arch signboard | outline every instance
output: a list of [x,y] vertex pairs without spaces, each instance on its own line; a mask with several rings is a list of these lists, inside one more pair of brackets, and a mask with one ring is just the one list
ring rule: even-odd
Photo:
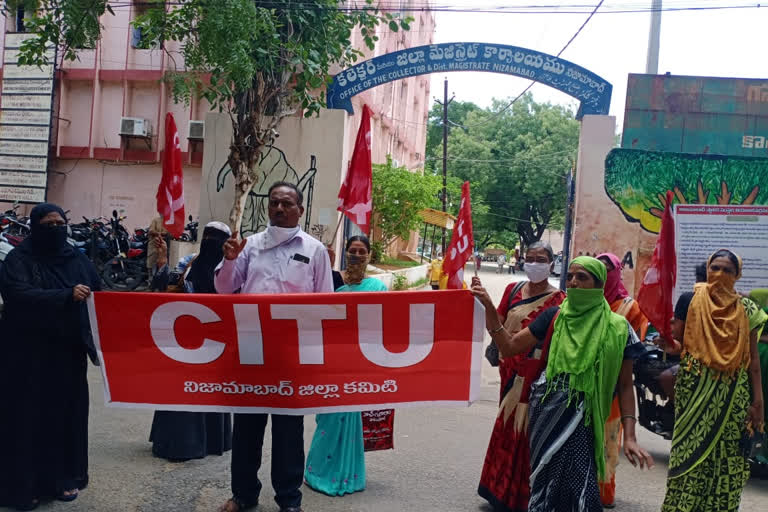
[[335,75],[327,91],[327,106],[331,109],[343,109],[353,114],[351,98],[356,95],[374,87],[396,80],[431,73],[466,71],[491,72],[531,79],[554,88],[580,101],[579,115],[607,115],[609,111],[612,87],[605,79],[574,63],[551,55],[520,47],[485,43],[443,43],[412,48],[379,56],[355,65]]

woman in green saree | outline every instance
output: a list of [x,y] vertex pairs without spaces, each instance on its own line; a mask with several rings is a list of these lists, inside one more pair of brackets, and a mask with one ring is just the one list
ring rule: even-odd
[[675,420],[666,495],[661,512],[686,512],[703,511],[734,512],[738,510],[743,489],[749,477],[749,466],[744,442],[754,430],[762,430],[764,426],[763,397],[757,348],[757,329],[751,332],[748,315],[741,297],[735,290],[735,283],[741,276],[743,261],[731,251],[721,250],[712,255],[708,262],[707,282],[697,284],[687,314],[682,358],[675,386]]

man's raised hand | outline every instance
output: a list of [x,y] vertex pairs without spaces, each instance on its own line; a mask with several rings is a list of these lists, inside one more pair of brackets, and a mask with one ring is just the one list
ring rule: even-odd
[[247,242],[247,239],[239,239],[239,235],[235,234],[226,241],[223,247],[223,252],[225,260],[233,260],[237,258],[244,248]]

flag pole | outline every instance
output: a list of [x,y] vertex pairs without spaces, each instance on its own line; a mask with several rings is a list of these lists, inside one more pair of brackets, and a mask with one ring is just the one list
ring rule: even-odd
[[335,229],[333,237],[330,243],[331,246],[335,246],[338,234],[342,223],[344,219],[344,213],[342,212],[340,216],[339,220]]

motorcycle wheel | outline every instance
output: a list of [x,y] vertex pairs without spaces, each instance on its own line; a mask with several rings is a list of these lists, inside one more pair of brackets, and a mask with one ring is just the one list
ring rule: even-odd
[[114,258],[105,265],[102,273],[102,277],[107,288],[114,291],[133,291],[142,285],[146,283],[148,275],[146,265],[141,261],[122,260],[121,258]]

